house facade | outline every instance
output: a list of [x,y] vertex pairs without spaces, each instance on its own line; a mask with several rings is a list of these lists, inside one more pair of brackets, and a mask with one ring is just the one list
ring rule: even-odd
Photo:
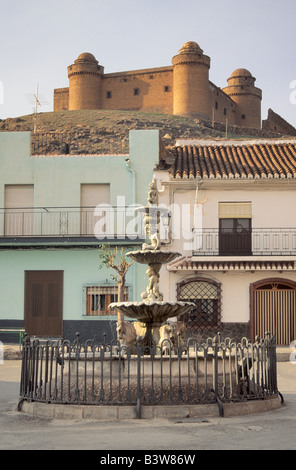
[[[30,336],[75,339],[75,332],[80,332],[82,341],[93,337],[101,341],[105,332],[108,341],[114,338],[116,316],[107,308],[110,303],[117,300],[117,285],[111,269],[100,268],[99,245],[106,243],[126,250],[133,249],[142,243],[143,233],[142,227],[134,213],[134,206],[146,203],[147,189],[153,175],[153,169],[158,162],[160,144],[158,131],[131,131],[129,137],[129,155],[49,155],[30,155],[30,133],[24,132],[10,133],[0,132],[0,253],[1,300],[0,311],[0,329],[12,327],[23,327]],[[126,278],[125,299],[136,300],[145,287],[146,277],[143,266],[133,264],[129,270]],[[19,336],[1,331],[1,341],[17,341]]]
[[180,141],[172,150],[170,159],[172,163],[160,165],[155,173],[158,183],[160,202],[169,207],[171,214],[170,232],[167,248],[183,255],[161,271],[161,290],[171,299],[193,301],[197,308],[182,318],[186,325],[188,336],[204,338],[220,332],[223,338],[230,337],[239,340],[245,336],[254,340],[258,334],[262,338],[268,330],[275,336],[278,345],[289,345],[296,337],[296,273],[295,269],[296,247],[296,141],[274,141],[232,141],[228,142],[204,141]]

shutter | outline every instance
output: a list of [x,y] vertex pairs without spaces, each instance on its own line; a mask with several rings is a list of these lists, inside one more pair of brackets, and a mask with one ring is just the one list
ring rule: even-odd
[[5,218],[4,222],[5,226],[4,231],[5,235],[33,235],[33,225],[34,215],[33,211],[34,201],[34,189],[33,185],[5,185]]
[[220,202],[219,205],[219,218],[230,218],[234,219],[241,218],[252,218],[252,203],[250,202]]
[[108,206],[110,203],[110,184],[81,184],[81,235],[90,235],[94,236],[94,231],[96,222],[98,222],[98,217],[95,217],[94,214],[95,207],[100,204]]

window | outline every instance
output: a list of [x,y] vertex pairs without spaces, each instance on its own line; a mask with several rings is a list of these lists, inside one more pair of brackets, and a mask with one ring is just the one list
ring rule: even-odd
[[215,330],[220,327],[221,309],[221,290],[220,285],[214,281],[201,278],[202,279],[185,280],[178,285],[177,292],[177,298],[181,301],[187,301],[195,303],[196,307],[192,311],[181,316],[179,320],[184,321],[188,330]]
[[218,109],[218,103],[219,102],[215,101],[215,109]]
[[33,210],[34,202],[34,185],[5,185],[4,193],[5,205],[4,230],[5,235],[24,236],[33,235],[34,209]]
[[224,109],[224,115],[228,114],[227,113],[227,111],[225,107]]
[[226,219],[219,219],[219,255],[251,255],[251,219],[241,218],[235,218],[231,219],[230,218]]
[[[93,286],[89,287],[86,287],[86,315],[91,316],[97,316],[113,315],[112,311],[108,307],[110,303],[118,301],[118,290],[117,286]],[[127,301],[128,299],[128,287],[125,287],[124,294],[124,300]]]
[[246,117],[246,115],[244,114],[242,114],[242,119],[245,119]]
[[[102,235],[105,233],[106,237],[112,229],[111,222],[108,216],[108,208],[110,201],[110,184],[81,184],[81,210],[80,231],[81,235]],[[101,216],[94,216],[95,207],[99,205],[102,207]],[[106,210],[104,213],[104,207],[105,206]],[[102,223],[106,220],[106,224]]]
[[111,99],[112,97],[112,92],[111,91],[107,91],[106,95],[107,99]]
[[169,92],[170,90],[169,86],[164,86],[164,92]]
[[252,232],[251,228],[252,212],[252,207],[251,202],[221,202],[219,205],[219,255],[251,255],[251,242]]
[[134,91],[134,96],[138,96],[140,93],[140,89],[139,88],[135,88]]

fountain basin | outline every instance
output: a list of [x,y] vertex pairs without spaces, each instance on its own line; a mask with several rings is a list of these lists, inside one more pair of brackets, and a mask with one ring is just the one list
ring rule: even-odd
[[140,302],[119,302],[111,303],[109,307],[114,310],[114,308],[125,316],[136,319],[141,322],[155,326],[159,326],[168,319],[186,313],[196,305],[194,303],[177,301],[173,302],[163,301],[157,301],[147,302],[144,301]]
[[182,255],[177,252],[169,252],[158,250],[140,250],[138,251],[129,252],[125,255],[131,257],[135,261],[139,263],[148,265],[153,264],[157,264],[159,265],[166,264],[172,261],[178,257]]

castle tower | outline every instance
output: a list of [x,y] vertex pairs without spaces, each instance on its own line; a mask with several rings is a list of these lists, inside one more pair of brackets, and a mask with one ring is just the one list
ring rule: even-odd
[[239,126],[256,128],[261,129],[261,108],[262,90],[254,86],[255,79],[249,71],[241,68],[235,70],[227,80],[228,86],[222,89],[224,92],[231,97],[233,101],[237,104],[236,117],[236,124]]
[[178,55],[176,55],[172,58],[174,91],[173,96],[173,114],[178,115],[193,116],[198,115],[209,120],[210,114],[210,101],[209,78],[210,58],[202,53],[203,51],[196,42],[190,42],[186,42],[180,50]]
[[98,62],[92,54],[88,53],[81,53],[73,64],[68,67],[69,89],[69,110],[92,109],[101,109],[101,89],[102,75],[104,72],[104,68],[98,64]]

